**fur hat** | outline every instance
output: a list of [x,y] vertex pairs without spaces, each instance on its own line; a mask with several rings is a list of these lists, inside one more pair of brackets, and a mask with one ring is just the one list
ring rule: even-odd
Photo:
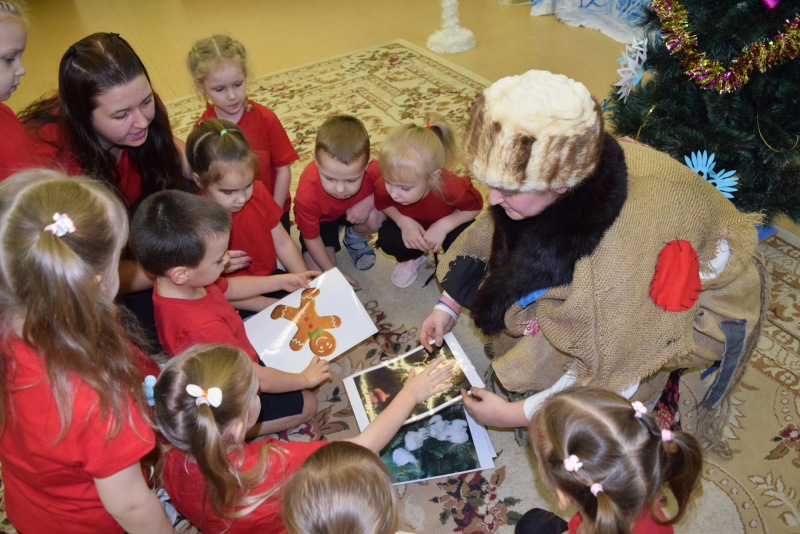
[[491,187],[515,192],[544,191],[575,186],[594,172],[600,160],[603,143],[603,123],[601,110],[584,85],[565,76],[545,71],[530,70],[524,74],[500,79],[480,94],[473,107],[467,127],[465,152],[468,156],[468,164],[473,175]]

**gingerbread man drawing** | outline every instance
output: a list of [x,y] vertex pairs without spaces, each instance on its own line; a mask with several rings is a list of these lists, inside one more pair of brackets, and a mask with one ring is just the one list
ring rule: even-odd
[[321,292],[318,288],[308,288],[301,293],[301,302],[299,308],[294,308],[283,305],[275,306],[270,315],[272,319],[284,318],[296,324],[299,329],[289,343],[292,350],[300,351],[308,340],[312,353],[321,357],[330,356],[335,351],[336,345],[335,337],[325,330],[340,327],[341,319],[335,315],[320,317],[315,308],[315,300]]

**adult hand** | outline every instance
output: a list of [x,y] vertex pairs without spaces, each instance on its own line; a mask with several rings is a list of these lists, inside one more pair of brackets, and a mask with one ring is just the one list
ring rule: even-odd
[[420,328],[420,341],[427,351],[433,351],[429,340],[434,338],[436,346],[442,346],[443,335],[451,330],[455,320],[450,314],[438,309],[434,309],[428,317],[423,322]]
[[510,402],[497,395],[482,388],[472,387],[470,391],[471,397],[465,389],[461,388],[462,400],[465,408],[475,420],[488,426],[507,428],[526,426],[528,422],[524,410],[524,401]]
[[237,250],[228,250],[229,262],[224,271],[224,273],[231,273],[247,267],[251,264],[251,259],[245,251]]

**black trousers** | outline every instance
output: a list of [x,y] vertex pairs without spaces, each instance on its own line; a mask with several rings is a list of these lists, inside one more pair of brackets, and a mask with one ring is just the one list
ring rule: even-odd
[[[401,229],[392,219],[387,217],[382,224],[378,233],[377,246],[387,254],[393,257],[399,262],[409,261],[418,258],[423,255],[423,252],[417,249],[412,249],[406,248],[403,242]],[[443,250],[446,251],[460,234],[475,220],[473,219],[457,227],[447,234],[442,246]]]
[[562,534],[568,530],[568,523],[552,512],[538,508],[534,508],[525,513],[516,524],[515,530],[515,534]]

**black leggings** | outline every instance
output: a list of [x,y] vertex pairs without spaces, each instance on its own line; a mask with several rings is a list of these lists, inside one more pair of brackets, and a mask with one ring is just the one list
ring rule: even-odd
[[[377,246],[387,254],[395,258],[398,262],[402,262],[418,258],[423,255],[423,252],[417,249],[410,249],[405,247],[402,237],[402,232],[398,225],[388,216],[382,224],[378,233]],[[474,221],[474,219],[460,225],[449,232],[444,241],[442,247],[445,252],[448,249],[459,235]]]

